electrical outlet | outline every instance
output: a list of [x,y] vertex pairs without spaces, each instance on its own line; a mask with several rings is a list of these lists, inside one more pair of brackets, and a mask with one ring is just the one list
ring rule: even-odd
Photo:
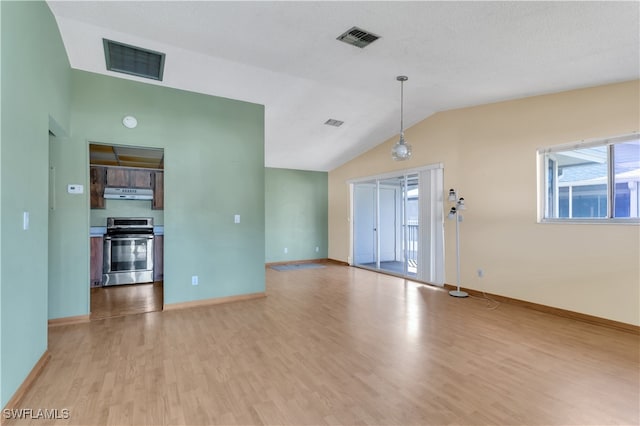
[[285,247],[284,249],[284,253],[287,254],[288,252],[288,248]]
[[192,279],[191,281],[192,285],[197,286],[199,284],[198,277],[199,276],[195,275],[193,277],[192,275]]
[[483,278],[485,274],[484,270],[480,268],[478,269],[477,270],[477,275],[479,278]]
[[317,245],[315,248],[315,252],[319,252],[319,248]]

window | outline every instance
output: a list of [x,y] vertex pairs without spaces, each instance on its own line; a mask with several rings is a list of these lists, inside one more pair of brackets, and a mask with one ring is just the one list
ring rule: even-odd
[[544,183],[540,197],[543,201],[541,216],[543,221],[586,220],[595,221],[640,222],[640,199],[638,195],[640,184],[640,136],[635,134],[627,136],[542,150],[538,151],[540,157],[541,173]]

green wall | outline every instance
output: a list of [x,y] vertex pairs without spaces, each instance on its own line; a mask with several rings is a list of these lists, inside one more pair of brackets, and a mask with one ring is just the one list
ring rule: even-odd
[[[80,176],[88,186],[88,141],[112,144],[163,148],[165,153],[164,232],[164,296],[166,304],[264,291],[264,110],[263,106],[74,70],[72,74],[72,112],[73,134],[68,143],[57,145],[61,152],[56,169],[66,170],[75,182]],[[52,238],[57,239],[74,236],[70,249],[78,255],[74,260],[62,261],[61,275],[50,283],[51,299],[49,318],[88,314],[89,308],[88,264],[89,199],[86,190],[82,197],[84,208],[74,208],[65,215]],[[127,129],[121,123],[122,117],[129,114],[136,116],[139,124],[136,129]],[[199,275],[199,286],[191,286],[191,275]],[[241,224],[234,224],[234,214],[241,214]]]
[[[88,191],[80,195],[66,194],[66,184],[83,183],[89,189],[88,142],[96,142],[164,148],[165,152],[165,208],[163,213],[165,238],[165,303],[174,303],[264,291],[264,204],[264,106],[171,89],[166,87],[71,70],[55,20],[45,2],[2,2],[0,6],[1,28],[2,126],[0,144],[0,376],[0,406],[4,407],[47,348],[47,319],[89,314],[89,237],[90,215]],[[140,123],[136,129],[127,129],[121,124],[122,116],[135,115]],[[22,211],[30,211],[30,230],[22,231]],[[200,286],[191,286],[191,275],[199,275]],[[241,214],[241,224],[234,224],[234,214]],[[49,209],[50,183],[53,209]],[[49,129],[56,135],[49,142]]]
[[[328,224],[328,173],[322,172],[267,168],[265,172],[265,218],[266,230],[265,263],[327,258]],[[284,253],[284,248],[288,248],[288,253]],[[314,251],[317,246],[319,251]]]
[[[1,204],[0,209],[0,352],[0,406],[4,407],[47,348],[48,272],[48,196],[49,128],[61,136],[69,130],[70,67],[55,20],[45,2],[2,2],[0,3],[1,17],[1,94],[0,183]],[[28,230],[22,230],[22,218],[24,210],[30,213],[30,226]]]

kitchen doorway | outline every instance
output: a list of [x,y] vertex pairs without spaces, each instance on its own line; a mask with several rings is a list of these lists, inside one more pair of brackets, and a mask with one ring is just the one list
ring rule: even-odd
[[164,249],[164,149],[156,148],[106,144],[91,142],[89,146],[89,162],[91,267],[90,276],[90,316],[92,320],[163,310]]

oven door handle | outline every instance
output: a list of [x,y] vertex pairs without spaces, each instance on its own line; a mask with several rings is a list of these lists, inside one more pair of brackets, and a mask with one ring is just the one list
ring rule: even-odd
[[150,240],[154,239],[154,235],[142,235],[126,234],[128,235],[109,236],[105,236],[104,239],[107,240],[125,240],[142,239],[146,239]]

